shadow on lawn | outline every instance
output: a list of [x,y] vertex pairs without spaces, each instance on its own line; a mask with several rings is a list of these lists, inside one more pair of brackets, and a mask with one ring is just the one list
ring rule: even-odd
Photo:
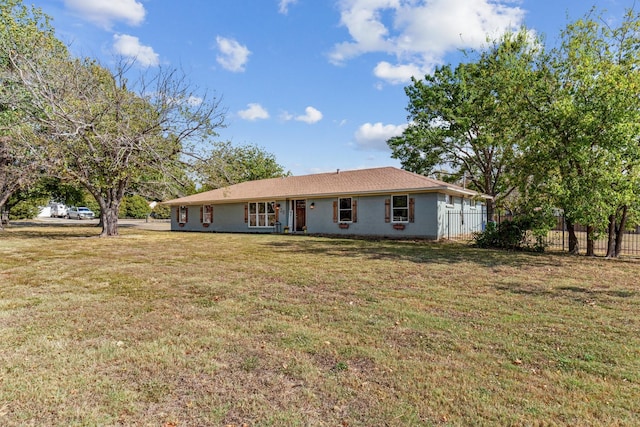
[[602,299],[602,297],[617,298],[633,298],[639,296],[636,291],[625,289],[597,289],[592,287],[566,286],[552,287],[535,285],[518,282],[517,283],[503,284],[495,287],[496,290],[507,292],[514,294],[537,297],[565,297],[578,302],[587,303]]
[[[60,239],[79,238],[98,237],[100,233],[101,229],[96,222],[74,223],[50,223],[23,221],[15,222],[6,227],[4,231],[0,231],[0,237],[4,235],[8,237],[19,238],[42,239]],[[81,229],[77,232],[70,232],[70,229]]]
[[265,244],[275,251],[341,257],[366,257],[372,260],[389,260],[406,261],[423,264],[428,263],[446,264],[473,263],[486,267],[509,266],[513,267],[530,266],[559,266],[562,254],[542,254],[526,252],[513,252],[475,248],[461,243],[449,242],[382,240],[356,239],[338,239],[326,238],[322,240],[315,239],[307,240],[270,242]]
[[[8,236],[13,236],[19,238],[67,239],[72,238],[82,238],[99,237],[102,230],[101,226],[97,220],[86,220],[82,221],[71,220],[49,221],[28,221],[22,220],[11,223],[4,231],[0,231],[0,237],[4,232]],[[118,222],[118,228],[122,230],[133,229],[139,229],[160,232],[169,232],[163,222],[127,221]]]
[[636,296],[638,292],[626,290],[619,290],[596,289],[597,290],[573,286],[558,287],[557,289],[566,292],[570,292],[578,294],[592,295],[603,294],[609,296],[621,298],[628,298]]

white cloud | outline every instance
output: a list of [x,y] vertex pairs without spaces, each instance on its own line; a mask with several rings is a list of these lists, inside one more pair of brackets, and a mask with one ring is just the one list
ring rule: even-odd
[[260,119],[268,119],[270,116],[267,110],[259,104],[255,103],[249,103],[247,109],[239,111],[238,114],[241,118],[246,120],[253,121]]
[[216,39],[217,46],[220,53],[216,58],[218,63],[224,68],[233,72],[243,72],[249,56],[251,52],[247,47],[240,44],[240,43],[233,39],[218,36]]
[[285,121],[289,121],[294,119],[294,116],[290,113],[286,111],[282,111],[279,116],[281,120]]
[[288,9],[290,5],[292,5],[296,4],[298,0],[280,0],[279,3],[279,13],[284,14],[284,15],[288,14]]
[[389,151],[387,140],[393,137],[401,135],[403,131],[407,128],[408,124],[398,125],[385,125],[379,122],[374,124],[368,123],[363,124],[356,132],[354,136],[355,142],[358,148],[366,150],[372,150]]
[[342,0],[340,4],[341,12],[341,24],[348,29],[351,40],[336,44],[329,57],[330,61],[335,64],[341,64],[354,57],[368,53],[385,53],[396,58],[397,64],[379,63],[376,72],[380,77],[392,83],[405,83],[409,78],[400,79],[403,74],[410,77],[408,71],[413,67],[421,72],[430,70],[442,63],[446,53],[463,48],[481,48],[486,42],[487,37],[494,38],[507,31],[517,30],[524,19],[525,10],[513,5],[519,2],[512,0]]
[[393,84],[399,84],[406,83],[413,75],[417,78],[421,78],[431,70],[422,70],[418,65],[413,64],[397,65],[390,64],[389,62],[383,61],[376,65],[374,71],[374,75],[379,78],[387,81]]
[[140,65],[144,67],[156,66],[159,65],[159,55],[155,53],[152,47],[142,45],[136,36],[114,34],[114,48],[117,54],[124,56],[133,60]]
[[304,122],[308,124],[313,124],[318,122],[323,119],[323,114],[318,110],[312,106],[308,106],[305,110],[305,115],[297,115],[292,114],[287,111],[283,111],[279,114],[279,118],[284,121],[288,121],[293,120]]
[[143,4],[135,0],[65,0],[64,2],[67,7],[75,11],[84,18],[98,25],[106,28],[110,28],[114,22],[123,21],[131,25],[138,25],[143,22],[146,14]]
[[309,106],[305,110],[305,115],[300,115],[295,117],[295,120],[304,122],[308,124],[313,124],[319,122],[323,118],[323,114],[318,110],[313,107]]
[[390,31],[381,20],[381,11],[387,9],[394,9],[399,7],[398,0],[345,0],[340,3],[341,11],[341,24],[347,28],[354,42],[344,42],[336,45],[330,56],[331,61],[335,63],[341,63],[362,53],[393,50],[393,44],[387,37]]

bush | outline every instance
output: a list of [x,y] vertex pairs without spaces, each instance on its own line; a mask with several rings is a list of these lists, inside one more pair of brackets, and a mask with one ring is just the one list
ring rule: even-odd
[[121,208],[121,214],[124,213],[124,218],[144,219],[151,213],[151,209],[147,201],[142,197],[138,195],[131,196],[127,196],[123,202],[124,209]]
[[152,213],[153,218],[158,219],[170,219],[171,215],[171,209],[169,206],[163,205],[158,204],[153,208]]
[[24,201],[20,201],[9,209],[9,220],[24,219],[32,219],[38,216],[39,210],[38,205],[37,207],[39,201],[31,200]]
[[530,250],[538,252],[543,252],[546,247],[545,238],[553,223],[553,217],[540,210],[534,210],[532,213],[515,216],[513,220],[507,221],[498,224],[490,221],[485,230],[474,235],[475,245],[482,248],[492,248],[512,250]]
[[519,249],[524,246],[526,238],[526,229],[522,229],[519,221],[515,219],[511,221],[505,221],[499,224],[493,222],[489,222],[484,232],[478,233],[474,236],[475,244],[479,247],[484,248],[515,249]]

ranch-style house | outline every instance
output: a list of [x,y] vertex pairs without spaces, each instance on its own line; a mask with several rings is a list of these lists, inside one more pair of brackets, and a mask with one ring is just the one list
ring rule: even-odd
[[[477,212],[477,218],[484,218],[485,202],[490,197],[458,186],[393,167],[376,168],[267,179],[245,182],[164,202],[171,207],[171,231],[265,233],[298,233],[373,236],[395,238],[414,238],[437,239],[452,237],[451,214],[456,211],[454,218],[464,218],[463,214]],[[486,222],[482,219],[470,227],[463,228],[465,233],[481,230]]]

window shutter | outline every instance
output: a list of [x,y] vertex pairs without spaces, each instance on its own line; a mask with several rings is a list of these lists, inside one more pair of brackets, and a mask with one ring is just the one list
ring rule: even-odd
[[200,208],[200,222],[203,223],[203,217],[204,211],[203,213],[204,208],[202,205]]
[[357,202],[356,200],[352,200],[352,222],[355,223],[357,222]]
[[189,222],[188,221],[189,212],[189,208],[187,207],[185,207],[185,223]]
[[244,222],[247,223],[248,223],[248,204],[245,204],[244,207]]
[[338,222],[338,203],[339,202],[335,201],[333,203],[333,222],[336,223]]
[[214,207],[215,206],[211,205],[211,215],[210,222],[213,223],[214,217]]
[[385,199],[385,222],[387,223],[391,222],[391,200],[389,199]]
[[415,221],[415,200],[414,198],[410,198],[409,201],[409,222],[412,223]]
[[180,223],[180,206],[177,206],[176,209],[176,222]]
[[278,206],[278,204],[276,204],[274,209],[275,211],[275,221],[278,222],[279,222],[279,210],[280,210]]

